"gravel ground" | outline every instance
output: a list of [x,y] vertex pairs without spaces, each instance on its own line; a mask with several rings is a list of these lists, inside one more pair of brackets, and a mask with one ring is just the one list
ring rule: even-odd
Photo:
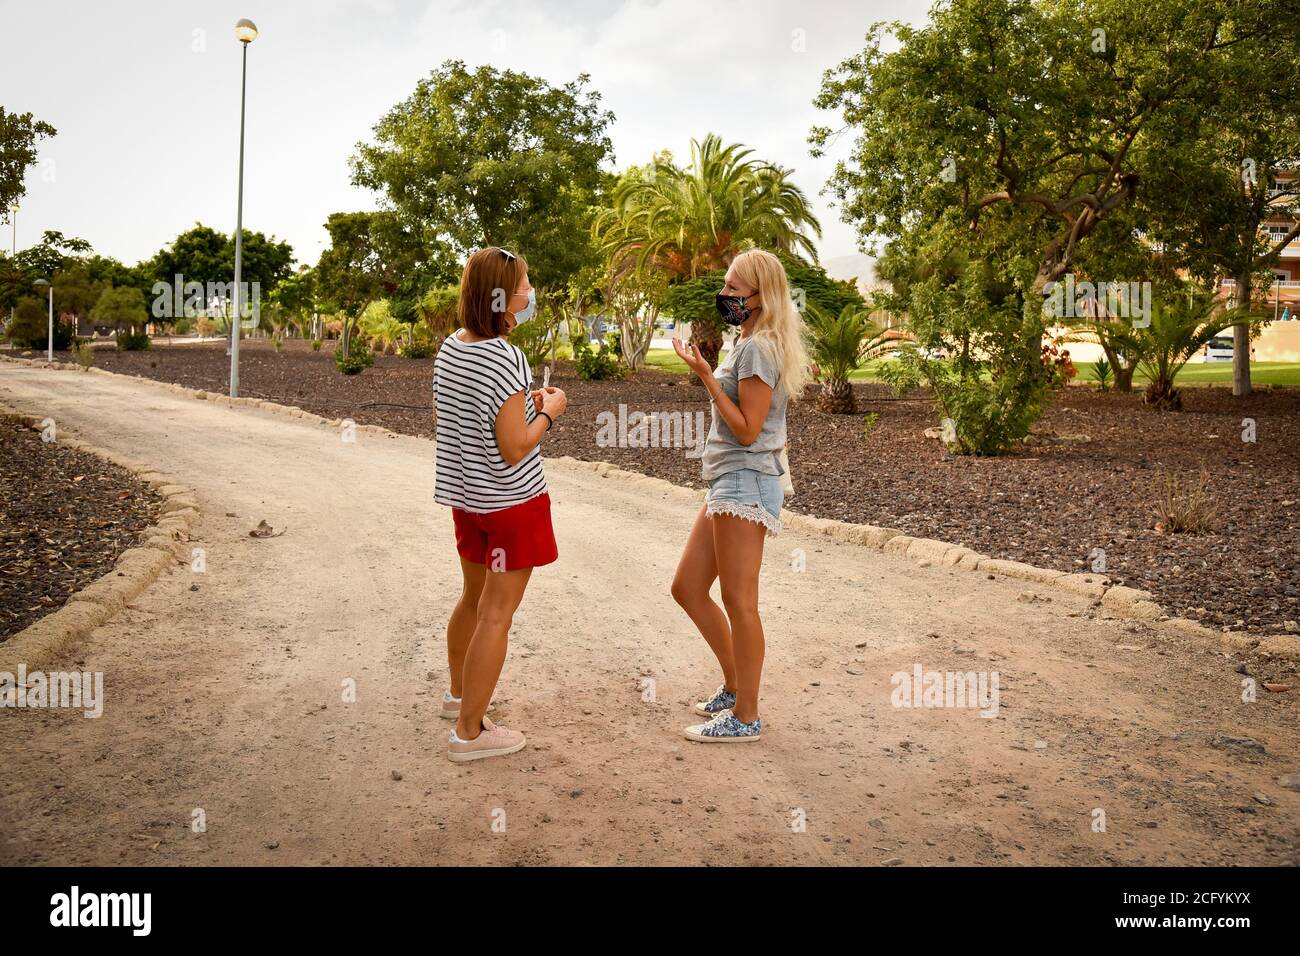
[[13,418],[0,416],[0,642],[62,606],[71,595],[109,571],[120,554],[136,543],[139,533],[154,523],[160,499],[125,470],[91,455],[51,442]]

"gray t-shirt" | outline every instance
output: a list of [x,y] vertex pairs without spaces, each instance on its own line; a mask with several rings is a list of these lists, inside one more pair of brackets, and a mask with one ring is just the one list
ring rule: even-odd
[[788,397],[780,387],[780,367],[769,345],[750,336],[736,338],[724,362],[716,370],[715,375],[727,396],[739,405],[739,381],[756,375],[773,389],[772,401],[761,431],[753,443],[747,446],[741,444],[713,404],[711,425],[702,459],[703,479],[709,481],[728,473],[743,469],[752,469],[761,473],[777,476],[783,474],[778,455],[786,443],[786,416]]

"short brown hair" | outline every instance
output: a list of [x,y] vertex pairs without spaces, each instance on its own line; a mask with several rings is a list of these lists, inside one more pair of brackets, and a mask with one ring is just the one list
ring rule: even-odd
[[458,308],[458,322],[461,327],[482,338],[496,337],[506,331],[505,316],[510,298],[518,288],[527,266],[522,256],[497,247],[487,247],[476,251],[468,258],[461,278]]

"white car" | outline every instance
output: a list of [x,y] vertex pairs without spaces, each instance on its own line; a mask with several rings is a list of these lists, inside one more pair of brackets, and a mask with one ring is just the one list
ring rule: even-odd
[[1233,338],[1224,336],[1216,336],[1207,343],[1204,353],[1204,362],[1231,362],[1233,358]]

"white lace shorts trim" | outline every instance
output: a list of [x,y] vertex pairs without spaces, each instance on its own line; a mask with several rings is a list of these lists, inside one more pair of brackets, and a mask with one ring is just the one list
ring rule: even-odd
[[780,535],[781,525],[780,519],[775,517],[760,504],[748,504],[724,499],[706,502],[706,515],[710,517],[719,514],[734,516],[763,525],[769,538]]

